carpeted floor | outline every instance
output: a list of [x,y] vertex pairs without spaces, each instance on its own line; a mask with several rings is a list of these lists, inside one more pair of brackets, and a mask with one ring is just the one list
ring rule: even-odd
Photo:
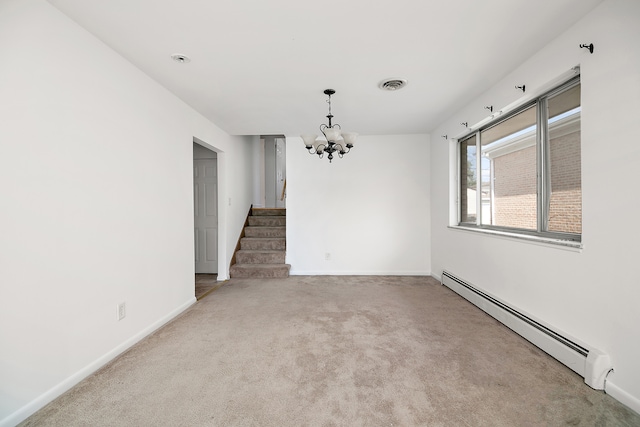
[[225,283],[222,281],[217,281],[217,274],[195,274],[195,296],[198,301],[203,298],[223,285]]
[[640,417],[602,392],[590,389],[580,377],[429,277],[364,277],[296,276],[285,279],[233,279],[194,305],[188,311],[28,419],[23,425],[70,426],[411,426],[640,426]]

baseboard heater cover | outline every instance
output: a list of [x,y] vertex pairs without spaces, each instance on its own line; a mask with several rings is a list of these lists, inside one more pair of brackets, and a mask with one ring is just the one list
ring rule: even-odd
[[595,389],[604,390],[607,374],[613,370],[612,364],[609,355],[597,349],[578,342],[577,340],[555,331],[548,326],[517,309],[508,305],[496,298],[446,271],[442,271],[442,285],[446,286],[466,299],[568,367],[583,377],[586,384]]

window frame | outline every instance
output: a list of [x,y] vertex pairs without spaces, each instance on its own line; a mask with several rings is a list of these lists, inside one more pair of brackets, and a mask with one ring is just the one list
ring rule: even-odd
[[[457,174],[456,172],[457,204],[456,227],[473,231],[478,231],[520,238],[530,239],[570,246],[582,246],[582,233],[575,233],[555,231],[549,231],[549,213],[551,194],[551,168],[549,126],[548,107],[547,103],[550,98],[581,84],[579,72],[539,95],[527,100],[499,117],[484,123],[456,140]],[[536,155],[536,230],[487,224],[482,224],[482,142],[481,133],[514,117],[532,106],[536,107],[535,139]],[[461,144],[475,137],[476,152],[476,195],[475,199],[476,209],[475,222],[462,222],[462,167],[466,167],[466,159],[462,159]],[[493,167],[491,169],[491,190],[493,190]],[[583,108],[581,99],[579,108]],[[492,205],[494,201],[493,194],[491,200]],[[582,178],[580,186],[582,192]],[[580,210],[582,216],[582,206]]]

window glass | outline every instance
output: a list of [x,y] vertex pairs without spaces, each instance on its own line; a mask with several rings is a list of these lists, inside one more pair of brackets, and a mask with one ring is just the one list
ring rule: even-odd
[[521,107],[482,127],[460,140],[459,146],[460,180],[460,225],[470,228],[498,231],[521,237],[532,236],[548,238],[551,243],[580,242],[582,238],[582,192],[580,146],[581,105],[580,98],[580,76],[578,75],[545,94],[529,101]]
[[550,195],[548,201],[548,231],[580,234],[582,230],[581,156],[580,141],[580,85],[578,84],[558,94],[550,96],[547,102],[547,108],[549,143],[549,163]]
[[536,104],[479,133],[482,146],[482,224],[532,230],[537,230],[537,193]]
[[565,244],[569,241],[580,242],[582,237],[581,142],[580,138],[581,118],[580,79],[578,75],[573,78],[491,123],[477,129],[459,141],[459,164],[460,218],[459,225],[480,230],[504,231],[521,237],[532,236],[548,238],[550,242]]
[[477,178],[476,155],[476,139],[475,135],[460,143],[460,206],[461,214],[460,221],[464,223],[476,223],[477,214],[476,199]]

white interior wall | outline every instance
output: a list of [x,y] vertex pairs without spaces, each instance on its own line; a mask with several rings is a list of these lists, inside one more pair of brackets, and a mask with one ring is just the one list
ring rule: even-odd
[[[257,139],[229,136],[43,0],[7,0],[0,3],[0,52],[7,60],[0,65],[0,193],[2,197],[0,223],[0,425],[16,424],[194,302],[193,217],[193,137],[217,151],[220,169],[221,233],[225,273],[252,198],[252,146]],[[116,321],[116,306],[126,301],[127,313],[124,320]]]
[[254,194],[253,201],[253,206],[259,208],[265,206],[265,184],[264,180],[265,172],[265,161],[264,138],[259,138],[253,145],[253,170],[255,171],[254,175],[253,190]]
[[286,177],[287,179],[286,170],[286,141],[284,137],[279,137],[274,140],[275,150],[275,186],[276,190],[275,199],[275,207],[280,208],[286,208]]
[[[640,150],[635,124],[640,113],[640,55],[637,45],[640,35],[640,2],[633,0],[610,0],[605,2],[496,85],[437,128],[431,150],[432,242],[432,262],[434,275],[439,275],[445,269],[574,337],[609,354],[612,358],[615,370],[607,380],[607,392],[640,413],[640,342],[638,330],[640,323],[640,289],[637,285],[635,266],[637,262],[635,215],[640,209],[640,199],[637,195]],[[451,167],[450,159],[456,153],[440,135],[456,136],[463,131],[460,122],[477,123],[485,117],[484,105],[491,105],[498,109],[515,101],[524,94],[513,87],[526,83],[527,92],[533,91],[579,63],[582,67],[582,132],[583,250],[569,250],[447,228],[450,217],[455,217],[455,211],[449,209],[449,199],[455,195],[455,186],[449,186]],[[577,46],[582,43],[595,43],[594,54]]]
[[264,178],[265,198],[265,202],[264,207],[269,208],[276,208],[276,153],[275,136],[264,136],[264,158],[265,164],[264,168],[265,172]]
[[286,138],[287,168],[287,263],[291,264],[291,274],[378,274],[417,275],[430,274],[430,236],[429,175],[430,155],[428,135],[390,135],[386,136],[361,136],[350,153],[329,163],[326,157],[321,160],[308,154],[300,137]]

